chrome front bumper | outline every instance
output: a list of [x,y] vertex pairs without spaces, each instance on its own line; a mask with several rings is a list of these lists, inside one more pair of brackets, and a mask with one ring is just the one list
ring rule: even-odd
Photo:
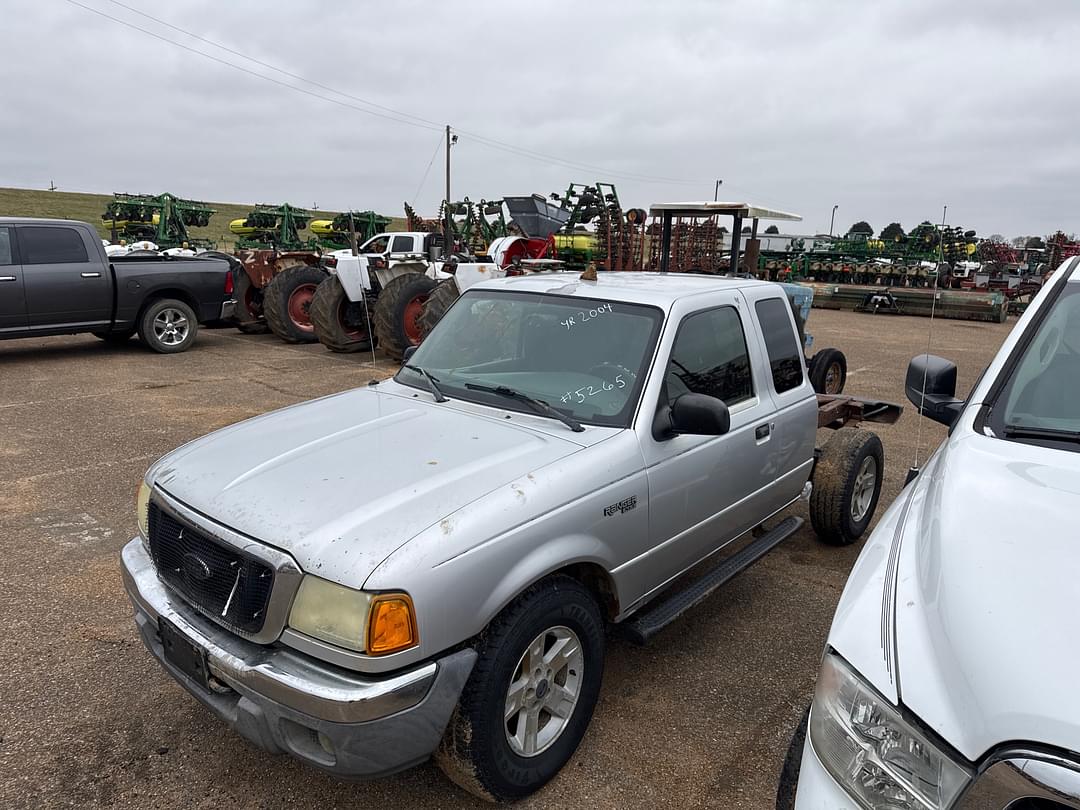
[[[173,594],[160,581],[142,541],[136,537],[122,550],[122,572],[125,587],[135,609],[135,618],[144,643],[169,674],[211,710],[249,740],[274,753],[286,752],[320,767],[348,776],[372,777],[392,773],[422,761],[436,748],[477,655],[467,648],[411,670],[381,678],[365,677],[282,647],[260,645],[245,640],[213,624]],[[158,629],[158,618],[165,618],[190,642],[205,651],[213,692],[196,682],[166,661]]]

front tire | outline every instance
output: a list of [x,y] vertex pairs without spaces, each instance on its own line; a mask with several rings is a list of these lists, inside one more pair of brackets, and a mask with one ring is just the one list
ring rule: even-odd
[[97,332],[91,333],[97,338],[111,345],[125,345],[135,333],[135,330],[126,330],[121,332]]
[[510,801],[529,795],[555,776],[577,749],[593,713],[601,684],[604,656],[604,622],[595,598],[580,583],[566,576],[552,576],[529,588],[509,605],[479,637],[477,662],[465,687],[436,754],[436,763],[452,781],[470,792],[489,801]]
[[246,271],[242,268],[236,273],[235,280],[234,296],[237,302],[234,318],[234,322],[238,330],[246,334],[263,334],[270,331],[263,314],[263,290],[256,286]]
[[803,714],[799,724],[794,732],[783,764],[778,786],[776,801],[776,810],[794,810],[796,798],[798,782],[808,726],[809,708]]
[[176,353],[186,351],[193,343],[198,331],[198,323],[195,313],[189,305],[176,299],[161,299],[150,304],[141,316],[138,330],[139,336],[143,343],[158,353]]
[[809,502],[811,523],[819,538],[829,545],[848,545],[856,541],[865,531],[873,517],[880,494],[884,468],[883,448],[879,437],[870,431],[848,428],[835,431],[822,449],[814,469],[812,494]]

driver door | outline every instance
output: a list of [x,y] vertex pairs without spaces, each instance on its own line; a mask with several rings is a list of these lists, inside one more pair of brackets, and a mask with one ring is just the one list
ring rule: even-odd
[[674,577],[760,522],[768,490],[774,405],[764,380],[755,371],[766,367],[759,343],[745,328],[752,318],[742,297],[734,291],[723,294],[721,304],[686,314],[680,322],[668,360],[658,408],[662,408],[684,393],[708,394],[724,401],[730,412],[730,431],[722,436],[679,435],[659,440],[650,433],[642,443],[650,494],[649,528],[653,546],[651,570],[664,573],[663,581]]

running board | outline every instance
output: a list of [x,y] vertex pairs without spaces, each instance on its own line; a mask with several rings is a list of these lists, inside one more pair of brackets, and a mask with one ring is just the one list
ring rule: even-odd
[[760,536],[736,553],[724,559],[713,569],[683,589],[647,607],[618,627],[620,634],[637,644],[644,645],[652,637],[709,596],[718,588],[758,560],[768,552],[799,530],[805,521],[801,518],[792,516],[786,518],[775,527]]

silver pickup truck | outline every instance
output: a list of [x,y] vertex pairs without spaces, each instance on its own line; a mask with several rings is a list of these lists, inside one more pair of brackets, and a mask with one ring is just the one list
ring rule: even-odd
[[[435,757],[450,778],[482,797],[503,801],[526,795],[549,780],[571,756],[586,730],[600,689],[606,632],[611,626],[642,642],[799,528],[802,518],[788,516],[767,531],[761,524],[805,496],[812,524],[827,543],[850,544],[868,527],[879,496],[884,461],[878,436],[851,423],[896,420],[899,406],[813,393],[790,304],[780,285],[747,279],[671,274],[601,272],[590,280],[570,273],[528,273],[478,284],[464,293],[392,379],[267,414],[189,443],[151,466],[138,492],[138,536],[122,550],[123,577],[144,643],[175,679],[233,728],[262,747],[346,776],[380,776]],[[688,583],[682,575],[715,554],[714,566]],[[845,426],[820,449],[815,449],[818,428]]]

